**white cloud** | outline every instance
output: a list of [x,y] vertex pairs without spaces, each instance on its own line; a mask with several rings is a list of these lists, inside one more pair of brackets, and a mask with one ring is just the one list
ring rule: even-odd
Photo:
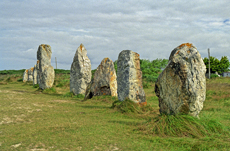
[[[185,1],[180,0],[168,1],[164,0],[160,1],[148,1],[126,0],[128,1],[116,0],[107,1],[99,0],[93,0],[85,1],[81,0],[75,1],[71,0],[61,1],[48,1],[44,0],[38,1],[32,0],[12,1],[2,0],[0,3],[0,46],[0,70],[7,69],[13,69],[28,68],[32,66],[36,63],[36,54],[38,46],[43,43],[51,45],[52,49],[52,65],[56,56],[58,60],[58,68],[62,68],[69,69],[71,65],[75,52],[82,42],[88,51],[88,55],[91,60],[93,69],[97,67],[103,58],[108,57],[115,61],[122,50],[129,49],[138,52],[142,58],[149,59],[164,58],[168,58],[173,49],[182,43],[187,42],[193,43],[198,49],[202,57],[206,57],[207,53],[207,48],[210,48],[212,55],[219,58],[224,55],[230,56],[229,46],[230,42],[230,34],[229,36],[230,27],[229,18],[230,14],[227,0],[211,1],[205,0]],[[10,62],[7,66],[4,62]]]

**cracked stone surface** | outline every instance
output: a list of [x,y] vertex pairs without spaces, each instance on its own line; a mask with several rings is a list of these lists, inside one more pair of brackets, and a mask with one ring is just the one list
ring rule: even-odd
[[117,73],[118,93],[118,98],[120,101],[124,101],[126,97],[127,98],[135,102],[136,103],[142,104],[146,104],[147,103],[146,100],[145,93],[143,89],[142,80],[142,72],[140,68],[140,58],[139,54],[130,50],[123,50],[119,55],[117,65]]
[[75,95],[80,94],[85,94],[86,90],[87,87],[91,80],[91,63],[87,55],[87,51],[82,43],[78,48],[73,59],[73,60],[70,71],[70,92],[73,92]]
[[45,89],[50,88],[52,87],[54,82],[55,74],[53,66],[51,66],[51,57],[52,53],[51,48],[49,45],[45,44],[41,44],[38,48],[37,54],[37,58],[38,62],[37,61],[38,67],[38,72],[39,86],[41,89]]
[[116,72],[115,70],[113,61],[109,58],[104,58],[101,62],[94,74],[94,77],[90,84],[87,88],[84,100],[92,98],[93,96],[106,95],[117,96],[117,79]]
[[203,107],[203,102],[205,101],[206,93],[206,80],[205,75],[206,71],[206,67],[196,47],[189,43],[185,43],[175,48],[171,53],[167,67],[163,71],[159,76],[155,84],[155,92],[158,97],[160,110],[160,113],[167,114],[189,114],[195,117],[199,117],[198,116]]

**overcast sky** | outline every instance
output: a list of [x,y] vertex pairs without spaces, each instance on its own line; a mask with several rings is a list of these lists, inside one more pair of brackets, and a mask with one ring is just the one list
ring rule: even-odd
[[81,42],[85,46],[92,65],[92,69],[97,68],[103,58],[108,57],[114,61],[117,60],[120,52],[128,49],[136,52],[140,54],[140,58],[145,59],[168,58],[172,50],[180,44],[189,42],[195,45],[203,58],[207,56],[207,48],[211,49],[211,55],[220,59],[222,55],[230,57],[230,0],[131,0],[48,0],[0,0],[0,70],[19,69],[26,69],[32,67],[36,64],[37,56],[37,49],[40,44],[49,44],[52,49],[52,59],[51,63],[55,68],[55,57],[57,57],[58,65],[58,69],[70,69],[71,64],[75,53]]

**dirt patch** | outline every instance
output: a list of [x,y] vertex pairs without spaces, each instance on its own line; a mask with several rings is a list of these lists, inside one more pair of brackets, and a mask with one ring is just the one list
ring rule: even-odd
[[29,123],[33,122],[29,119],[30,120],[27,120],[23,119],[26,117],[23,113],[22,115],[14,115],[14,116],[10,118],[11,117],[5,117],[1,120],[3,121],[0,121],[0,125],[4,124],[19,123],[26,123],[24,122]]
[[22,145],[21,144],[21,143],[13,145],[11,147],[17,148]]
[[12,91],[4,90],[0,90],[0,93],[4,93],[17,94],[24,94],[21,92],[27,92],[25,91]]
[[11,118],[7,117],[5,117],[5,119],[4,117],[0,123],[0,125],[4,124],[8,124],[13,123],[13,120]]

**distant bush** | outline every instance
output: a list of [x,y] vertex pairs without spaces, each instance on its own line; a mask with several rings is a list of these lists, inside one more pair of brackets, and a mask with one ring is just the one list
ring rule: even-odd
[[56,75],[57,74],[70,74],[70,70],[60,69],[54,69]]
[[210,78],[215,78],[219,76],[216,74],[212,74],[211,73]]
[[95,78],[94,77],[94,74],[96,70],[96,69],[92,70],[91,71],[91,79]]
[[[140,66],[142,73],[142,79],[146,81],[147,82],[155,82],[157,79],[159,75],[162,71],[167,65],[168,63],[168,59],[156,59],[151,61],[146,59],[140,59]],[[118,60],[114,61],[114,67],[117,73],[117,61]]]
[[10,78],[9,76],[6,80],[6,82],[12,82],[11,76]]
[[168,64],[168,60],[166,59],[156,59],[151,61],[146,59],[140,59],[140,65],[142,72],[142,78],[147,82],[155,82],[157,79],[159,75],[162,71],[167,65]]
[[20,69],[22,70],[4,70],[0,71],[0,74],[4,74],[2,75],[7,74],[16,74],[23,75],[24,71],[26,70],[24,69]]

